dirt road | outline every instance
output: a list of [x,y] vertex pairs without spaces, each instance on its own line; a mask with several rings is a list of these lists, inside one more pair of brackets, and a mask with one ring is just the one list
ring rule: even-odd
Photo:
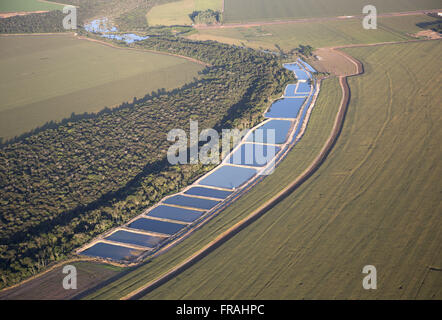
[[234,225],[184,261],[160,277],[133,291],[122,298],[124,300],[141,298],[148,293],[159,287],[196,263],[241,231],[283,200],[292,193],[316,171],[324,161],[334,146],[341,132],[350,99],[350,90],[347,81],[347,77],[362,74],[363,72],[363,65],[355,59],[347,55],[344,56],[351,61],[354,66],[354,73],[351,75],[338,77],[342,92],[342,97],[339,110],[336,116],[333,128],[326,142],[317,156],[307,169],[289,185],[268,201],[255,210],[245,218]]
[[[289,20],[265,21],[261,21],[246,23],[230,23],[219,25],[195,25],[194,28],[199,30],[216,29],[241,28],[255,27],[259,26],[272,25],[291,24],[298,23],[306,23],[319,22],[334,21],[356,19],[362,19],[364,15],[357,15],[355,16],[346,16],[330,17],[312,18],[308,18]],[[415,15],[423,15],[429,13],[436,13],[441,11],[442,9],[435,9],[431,10],[421,10],[415,11],[399,12],[378,14],[378,18],[387,17],[393,17]]]

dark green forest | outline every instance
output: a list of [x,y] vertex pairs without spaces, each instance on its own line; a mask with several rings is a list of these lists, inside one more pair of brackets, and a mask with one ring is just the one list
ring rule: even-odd
[[62,21],[65,16],[61,11],[51,11],[44,13],[35,13],[27,15],[21,16],[16,16],[5,18],[0,19],[0,33],[38,33],[61,32],[67,32],[63,27]]
[[284,69],[277,56],[253,50],[230,46],[211,41],[199,42],[177,37],[153,37],[131,46],[185,55],[201,60],[211,65],[203,70],[200,78],[178,89],[168,92],[161,90],[115,109],[84,117],[73,118],[35,133],[0,148],[0,261],[1,287],[13,284],[40,271],[53,262],[68,257],[72,251],[106,230],[126,222],[168,194],[178,191],[209,170],[211,166],[193,165],[170,166],[165,158],[169,143],[166,139],[167,132],[174,128],[188,129],[190,119],[199,120],[200,130],[210,127],[217,129],[250,127],[262,120],[262,113],[270,103],[269,99],[281,93],[286,83],[293,80],[293,74]]

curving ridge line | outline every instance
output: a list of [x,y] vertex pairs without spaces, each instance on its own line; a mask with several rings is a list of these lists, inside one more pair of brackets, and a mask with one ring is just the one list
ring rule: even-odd
[[196,263],[227,241],[239,232],[255,221],[268,211],[274,207],[292,193],[314,173],[319,168],[333,148],[342,130],[350,99],[350,90],[347,81],[347,77],[359,75],[364,72],[363,66],[361,62],[341,51],[336,51],[351,61],[355,66],[355,73],[344,76],[339,76],[339,81],[342,91],[342,96],[339,110],[336,116],[333,128],[326,142],[320,152],[307,169],[292,182],[277,194],[246,217],[231,227],[188,258],[158,278],[151,281],[145,285],[133,291],[120,299],[127,300],[138,299],[164,284]]

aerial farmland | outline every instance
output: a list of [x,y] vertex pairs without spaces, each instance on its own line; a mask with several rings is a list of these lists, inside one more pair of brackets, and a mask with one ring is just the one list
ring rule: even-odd
[[[441,72],[442,3],[436,0],[361,1],[339,0],[130,0],[126,1],[78,0],[53,1],[21,0],[0,3],[0,199],[0,300],[145,300],[185,300],[186,304],[164,310],[174,315],[218,315],[255,312],[262,315],[257,304],[242,310],[202,307],[205,300],[259,300],[270,314],[272,300],[441,300],[441,212]],[[201,307],[188,301],[201,300]]]

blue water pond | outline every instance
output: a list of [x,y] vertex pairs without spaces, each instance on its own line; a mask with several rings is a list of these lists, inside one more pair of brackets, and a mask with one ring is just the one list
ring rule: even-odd
[[265,115],[265,117],[270,118],[293,118],[293,119],[297,117],[300,109],[305,101],[305,97],[287,98],[280,99],[275,102],[271,105],[270,109]]
[[173,207],[164,205],[159,205],[148,212],[147,216],[150,216],[159,218],[168,219],[186,222],[192,222],[200,217],[204,212],[199,211]]
[[254,176],[257,172],[257,170],[250,168],[243,168],[232,166],[226,165],[222,165],[212,173],[204,178],[199,183],[202,185],[224,188],[229,189],[236,189]]
[[84,255],[96,257],[107,258],[115,260],[120,260],[131,261],[135,259],[139,256],[146,251],[138,250],[134,249],[116,245],[105,243],[99,242],[82,252],[83,256]]
[[116,40],[123,41],[129,44],[138,41],[144,40],[150,37],[146,36],[141,36],[134,34],[130,33],[126,34],[111,34],[119,31],[115,26],[109,29],[107,25],[108,21],[105,17],[104,19],[98,19],[94,20],[87,25],[86,23],[84,27],[86,31],[94,33],[101,33],[100,37]]
[[184,192],[186,194],[200,196],[222,199],[228,198],[227,197],[233,192],[203,187],[192,187],[190,188]]
[[269,137],[268,130],[275,130],[275,141],[271,143],[280,144],[286,142],[287,138],[290,128],[292,124],[292,121],[286,120],[280,120],[274,119],[276,120],[271,120],[267,122],[263,125],[254,130],[247,138],[246,141],[248,142],[269,143],[267,138]]

